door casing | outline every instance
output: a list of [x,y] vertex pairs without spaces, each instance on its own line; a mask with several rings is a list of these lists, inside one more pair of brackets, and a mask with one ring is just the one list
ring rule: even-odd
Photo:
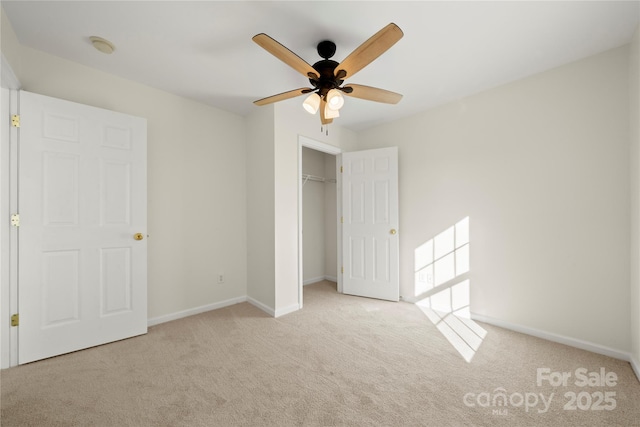
[[[10,215],[17,212],[18,166],[17,148],[18,128],[6,125],[2,130],[0,149],[0,238],[1,246],[0,271],[0,368],[4,369],[18,365],[18,329],[10,326],[9,320],[12,314],[18,313],[18,291],[17,274],[18,265],[17,256],[17,229],[10,225]],[[9,116],[18,113],[18,92],[19,84],[16,79],[13,84],[5,85],[5,61],[3,56],[2,116],[5,123],[9,124]]]

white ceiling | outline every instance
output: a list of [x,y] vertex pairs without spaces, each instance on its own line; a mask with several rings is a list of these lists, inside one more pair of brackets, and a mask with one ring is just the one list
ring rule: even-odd
[[[311,64],[320,59],[315,49],[319,40],[330,39],[338,45],[334,60],[339,62],[363,42],[391,21],[404,31],[404,37],[387,52],[347,82],[378,87],[404,94],[398,105],[387,105],[348,97],[336,123],[355,130],[402,117],[628,43],[639,22],[640,1],[538,1],[534,2],[380,1],[283,1],[279,2],[257,1],[12,1],[2,0],[2,5],[21,43],[36,49],[242,115],[254,110],[253,100],[309,85],[305,78],[252,42],[251,37],[264,31]],[[91,46],[88,38],[93,35],[104,37],[115,44],[116,50],[111,56],[100,53]],[[304,96],[283,102],[302,104]]]

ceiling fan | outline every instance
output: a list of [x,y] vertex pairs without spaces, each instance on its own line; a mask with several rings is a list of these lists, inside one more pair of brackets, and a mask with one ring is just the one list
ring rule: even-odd
[[347,84],[342,86],[346,78],[350,78],[385,52],[403,37],[403,32],[396,24],[390,23],[367,40],[357,48],[340,63],[330,59],[335,54],[336,46],[332,41],[324,40],[317,45],[318,54],[323,58],[312,66],[286,47],[264,33],[256,34],[252,40],[273,55],[309,79],[312,87],[300,88],[254,101],[256,105],[261,106],[310,93],[303,104],[304,108],[313,115],[320,109],[320,118],[323,125],[331,123],[335,117],[339,117],[339,110],[344,104],[343,94],[353,97],[373,101],[391,104],[396,104],[401,100],[402,95],[394,92],[373,87],[355,84]]

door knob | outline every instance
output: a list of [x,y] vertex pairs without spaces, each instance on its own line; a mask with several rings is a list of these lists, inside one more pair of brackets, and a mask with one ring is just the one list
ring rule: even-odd
[[142,233],[138,233],[134,234],[134,239],[140,241],[138,240],[143,240],[144,237]]
[[396,229],[391,229],[390,232],[390,234],[395,235],[397,233]]

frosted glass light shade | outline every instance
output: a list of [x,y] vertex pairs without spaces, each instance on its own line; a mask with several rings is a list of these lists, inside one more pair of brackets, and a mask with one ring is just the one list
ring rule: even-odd
[[320,103],[321,100],[319,95],[316,93],[312,93],[307,97],[303,103],[303,106],[305,110],[311,114],[315,114],[318,111]]
[[344,104],[344,98],[338,89],[332,89],[327,92],[326,98],[327,104],[331,110],[339,110]]
[[334,110],[330,108],[329,103],[327,103],[325,107],[324,114],[326,119],[332,119],[338,117],[339,117],[339,110]]

